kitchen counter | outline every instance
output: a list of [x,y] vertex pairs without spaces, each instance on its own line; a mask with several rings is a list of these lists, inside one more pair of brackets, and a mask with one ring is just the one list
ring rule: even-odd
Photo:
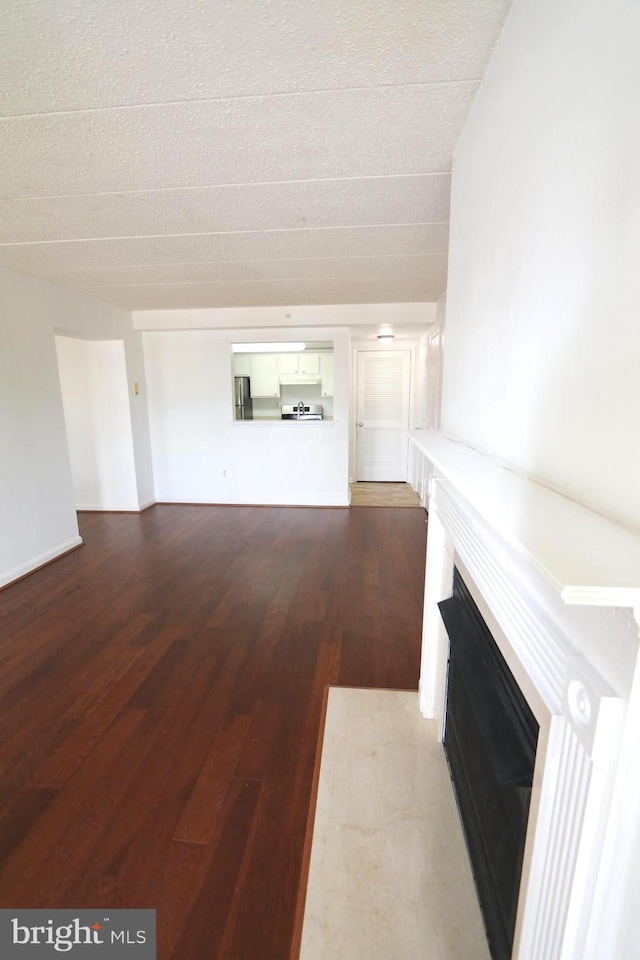
[[279,417],[256,417],[250,420],[234,420],[233,423],[246,424],[272,424],[276,423],[285,424],[314,424],[317,426],[328,425],[332,425],[336,422],[330,417],[326,417],[321,420],[284,420]]

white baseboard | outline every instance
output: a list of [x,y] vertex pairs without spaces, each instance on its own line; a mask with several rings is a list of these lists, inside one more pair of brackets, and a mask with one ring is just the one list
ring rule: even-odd
[[157,501],[154,499],[152,500],[146,501],[139,504],[139,511],[141,512],[156,504]]
[[118,513],[138,513],[142,508],[137,505],[135,505],[125,507],[121,505],[98,504],[76,503],[75,507],[76,511],[83,512],[95,512]]
[[286,500],[278,501],[274,499],[267,501],[233,500],[218,499],[213,501],[197,500],[167,499],[160,499],[154,502],[164,505],[211,506],[236,506],[241,507],[248,506],[271,507],[300,507],[323,508],[333,507],[342,508],[350,506],[349,499],[327,502],[303,500]]
[[32,572],[73,549],[83,544],[83,539],[79,536],[54,549],[38,556],[26,563],[0,574],[0,587],[6,586]]

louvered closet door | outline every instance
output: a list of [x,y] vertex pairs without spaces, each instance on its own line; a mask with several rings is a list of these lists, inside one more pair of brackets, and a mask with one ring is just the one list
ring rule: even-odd
[[363,351],[358,354],[356,442],[357,446],[357,481],[407,481],[407,453],[408,443],[406,433],[409,417],[410,375],[410,351]]

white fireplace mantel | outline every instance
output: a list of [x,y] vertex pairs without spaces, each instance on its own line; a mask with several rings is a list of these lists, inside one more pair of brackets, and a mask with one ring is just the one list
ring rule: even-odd
[[[634,771],[640,680],[634,681],[638,642],[637,624],[619,608],[631,608],[640,617],[640,535],[588,509],[436,431],[411,431],[409,435],[429,486],[429,515],[420,694],[421,711],[444,728],[448,639],[436,604],[451,594],[453,567],[457,565],[539,722],[540,730],[518,912],[513,960],[603,960],[617,956],[626,895],[623,877],[625,805],[640,795],[640,779]],[[615,669],[604,671],[602,666],[619,656]],[[586,609],[598,607],[600,616]]]
[[527,559],[559,593],[565,603],[587,605],[640,608],[640,535],[532,480],[518,471],[508,469],[459,441],[448,438],[438,431],[412,430],[409,435],[414,444],[429,460],[439,476],[447,479],[499,536]]

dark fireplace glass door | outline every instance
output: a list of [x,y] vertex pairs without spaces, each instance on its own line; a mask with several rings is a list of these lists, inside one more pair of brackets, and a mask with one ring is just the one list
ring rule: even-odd
[[512,949],[538,732],[538,725],[458,571],[455,570],[453,596],[439,605],[450,640],[450,655],[445,736],[444,743],[492,956],[496,960],[510,960]]

